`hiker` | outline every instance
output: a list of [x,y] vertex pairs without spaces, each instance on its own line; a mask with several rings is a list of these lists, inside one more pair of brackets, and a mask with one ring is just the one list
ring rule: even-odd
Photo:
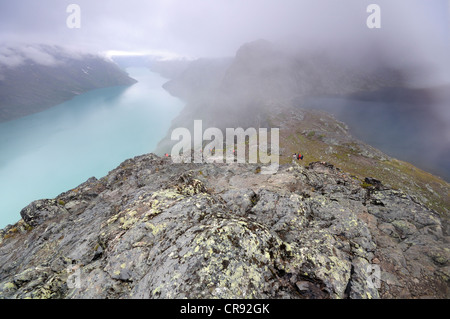
[[297,155],[298,157],[297,153],[295,153],[291,156],[293,156],[293,159],[297,159]]
[[303,160],[303,155],[301,155],[300,152],[297,156],[298,161],[299,160]]

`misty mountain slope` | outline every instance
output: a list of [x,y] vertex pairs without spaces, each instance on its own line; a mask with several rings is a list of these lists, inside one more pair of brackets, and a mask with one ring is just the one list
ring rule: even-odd
[[203,62],[194,62],[178,76],[167,83],[164,87],[172,94],[183,99],[187,104],[182,114],[174,120],[174,125],[189,127],[194,119],[203,119],[205,125],[221,128],[240,126],[254,127],[262,124],[269,110],[263,109],[269,101],[282,101],[289,104],[302,100],[309,96],[324,95],[330,96],[356,93],[365,90],[374,90],[394,85],[398,85],[402,82],[401,75],[397,71],[386,69],[361,68],[357,65],[342,65],[323,54],[318,56],[312,53],[287,53],[263,39],[243,45],[229,64],[221,60],[208,60],[207,64]]
[[[378,68],[359,69],[355,64],[334,64],[324,56],[314,56],[304,53],[295,55],[281,51],[268,42],[261,40],[242,46],[227,69],[216,73],[217,67],[211,68],[207,77],[214,80],[201,88],[198,100],[191,83],[202,83],[201,79],[193,80],[195,74],[194,65],[180,76],[168,82],[165,86],[172,94],[180,94],[184,89],[191,94],[181,96],[188,103],[179,116],[173,120],[169,134],[159,143],[156,153],[160,155],[169,152],[176,141],[170,141],[170,132],[176,127],[186,127],[192,131],[194,120],[203,120],[203,128],[216,127],[223,130],[228,127],[279,127],[280,132],[281,163],[290,162],[290,155],[295,152],[306,153],[305,162],[318,161],[326,161],[335,164],[363,180],[368,176],[378,179],[394,188],[406,191],[445,216],[449,214],[449,184],[441,179],[413,166],[406,162],[395,159],[353,137],[348,126],[329,114],[300,108],[309,106],[309,98],[319,95],[324,96],[351,96],[401,86],[403,76],[401,72],[382,67]],[[200,72],[208,72],[203,66]],[[169,90],[177,86],[177,90]]]
[[[164,87],[167,91],[174,95],[190,102],[190,103],[201,102],[212,96],[210,92],[216,92],[219,88],[223,79],[233,60],[229,58],[224,58],[222,59],[199,59],[191,62],[186,66],[180,64],[183,71],[176,75],[176,81],[170,81],[165,84]],[[152,70],[169,76],[174,73],[173,71],[168,73],[167,68],[163,68],[164,62],[160,62],[162,63],[151,65]],[[165,63],[175,67],[174,62]]]
[[369,66],[358,64],[344,63],[323,52],[286,52],[271,43],[264,40],[244,44],[237,52],[234,61],[223,80],[221,89],[225,93],[233,93],[248,99],[253,99],[257,97],[262,101],[269,99],[291,99],[295,97],[300,97],[320,95],[342,95],[365,91],[370,91],[385,87],[401,84],[402,79],[401,74],[393,70],[381,67],[375,70]]
[[41,111],[70,99],[77,95],[90,90],[113,86],[131,85],[136,82],[115,64],[99,56],[88,54],[71,53],[61,48],[41,45],[42,46],[29,46],[25,48],[17,48],[3,47],[0,51],[0,121],[5,121]]

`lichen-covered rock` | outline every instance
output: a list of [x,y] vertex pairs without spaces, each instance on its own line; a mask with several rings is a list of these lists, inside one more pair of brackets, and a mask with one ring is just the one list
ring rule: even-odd
[[54,199],[35,202],[23,211],[23,220],[2,231],[0,245],[0,298],[356,298],[388,298],[449,297],[449,258],[447,220],[405,194],[385,187],[378,180],[377,187],[363,188],[360,182],[327,163],[313,163],[306,168],[297,165],[282,167],[275,175],[263,175],[251,164],[174,164],[168,159],[150,154],[127,160],[101,180],[92,179]]
[[42,200],[37,200],[33,202],[21,210],[20,214],[23,220],[29,225],[34,227],[41,224],[47,220],[49,220],[59,215],[61,215],[68,212],[55,200],[53,199],[46,199]]

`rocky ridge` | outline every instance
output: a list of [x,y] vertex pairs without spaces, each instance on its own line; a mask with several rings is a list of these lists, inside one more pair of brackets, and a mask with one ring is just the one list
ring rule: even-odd
[[450,277],[449,224],[436,213],[405,193],[385,187],[382,182],[367,177],[364,184],[330,164],[316,161],[304,167],[294,163],[283,165],[275,175],[262,175],[260,166],[255,164],[173,164],[170,159],[150,154],[127,160],[100,180],[93,178],[53,199],[35,201],[21,211],[22,220],[0,232],[0,298],[334,298],[448,298]]
[[[180,73],[171,73],[174,77],[164,85],[168,92],[186,102],[185,108],[172,122],[171,128],[154,151],[157,155],[169,154],[176,141],[171,141],[171,133],[175,128],[184,127],[193,132],[193,120],[202,120],[203,128],[216,127],[224,131],[228,127],[280,128],[280,163],[290,163],[292,153],[300,152],[305,155],[305,162],[324,161],[333,164],[364,181],[365,176],[372,176],[391,188],[403,191],[448,219],[450,206],[449,185],[446,181],[409,163],[390,156],[354,137],[351,133],[348,125],[338,120],[330,113],[309,108],[308,97],[317,96],[323,97],[372,94],[375,98],[381,89],[405,86],[405,71],[393,69],[381,63],[371,67],[334,59],[322,52],[290,52],[264,40],[244,44],[233,59],[203,60],[194,61],[181,68]],[[416,101],[418,109],[427,110],[427,104],[431,101],[424,99],[424,93],[411,93],[410,99]],[[366,113],[368,118],[381,115],[374,111]],[[426,122],[426,112],[420,116],[422,123]],[[161,65],[152,68],[156,72],[161,72]],[[380,130],[388,129],[380,124]],[[400,136],[399,141],[407,142]],[[441,126],[435,122],[433,127]],[[430,162],[431,167],[437,162]],[[403,111],[410,112],[411,108]]]

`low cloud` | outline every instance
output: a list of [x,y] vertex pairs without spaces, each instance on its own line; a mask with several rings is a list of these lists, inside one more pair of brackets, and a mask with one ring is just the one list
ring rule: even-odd
[[20,52],[24,58],[32,61],[38,64],[48,66],[56,64],[58,61],[51,55],[39,48],[31,46],[27,46],[22,48],[21,47],[21,52]]
[[63,63],[68,58],[76,59],[82,57],[85,53],[75,50],[66,48],[61,46],[37,44],[9,43],[0,45],[0,67],[14,68],[22,65],[26,63],[33,63],[45,66],[54,66]]
[[61,62],[56,58],[46,51],[43,47],[30,45],[10,46],[4,45],[6,46],[0,47],[0,65],[11,68],[19,66],[23,64],[28,61],[34,63],[41,65],[48,66],[55,65]]
[[8,67],[15,67],[21,65],[24,61],[24,57],[21,56],[16,53],[12,48],[7,47],[4,47],[0,48],[0,65]]

